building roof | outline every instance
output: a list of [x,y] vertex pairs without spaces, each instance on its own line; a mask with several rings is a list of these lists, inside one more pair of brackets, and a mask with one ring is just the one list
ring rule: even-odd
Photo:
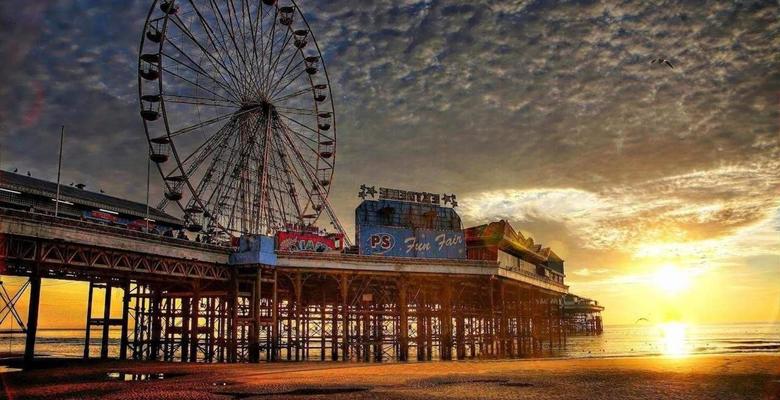
[[526,238],[522,233],[515,231],[513,227],[505,220],[498,221],[465,229],[467,241],[480,241],[486,244],[494,245],[498,245],[509,251],[518,255],[527,255],[540,262],[553,261],[561,262],[563,260],[559,257],[548,247],[544,247],[540,244],[535,244],[533,238]]
[[579,296],[571,293],[567,293],[564,297],[564,301],[563,306],[565,311],[582,312],[599,312],[603,311],[606,307],[599,305],[598,301],[588,298]]
[[[60,185],[60,200],[95,208],[101,208],[139,218],[145,218],[147,214],[147,204],[135,202],[66,185]],[[0,188],[9,189],[27,194],[55,198],[57,191],[57,183],[15,173],[0,170]],[[182,225],[184,221],[153,207],[149,207],[149,217],[157,221],[177,225]]]

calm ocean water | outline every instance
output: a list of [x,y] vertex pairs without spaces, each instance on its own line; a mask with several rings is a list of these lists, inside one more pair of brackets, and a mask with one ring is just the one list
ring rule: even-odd
[[764,353],[780,353],[780,323],[724,324],[712,324],[698,325],[678,323],[668,323],[659,325],[643,324],[605,326],[603,335],[597,336],[589,336],[569,337],[564,356],[578,358],[587,357],[657,355],[682,356],[692,354]]
[[[690,325],[680,324],[670,324],[656,325],[645,324],[605,326],[604,334],[597,336],[581,336],[569,337],[566,348],[560,355],[564,357],[583,358],[591,357],[657,355],[683,356],[690,354],[765,353],[780,353],[780,323],[757,323],[751,324]],[[82,330],[44,330],[39,330],[35,354],[59,357],[81,357],[83,353],[84,334]],[[24,352],[24,334],[1,334],[0,339],[0,353],[4,354]],[[110,330],[110,356],[117,356],[120,330]],[[100,337],[101,331],[97,329],[92,331],[91,352],[93,356],[99,355]]]

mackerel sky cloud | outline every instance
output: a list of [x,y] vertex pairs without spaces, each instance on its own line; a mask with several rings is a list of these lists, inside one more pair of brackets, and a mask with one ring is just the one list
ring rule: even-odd
[[[697,268],[725,270],[735,286],[758,284],[762,293],[749,299],[776,304],[780,294],[780,89],[780,23],[777,1],[706,2],[518,1],[304,1],[300,1],[324,54],[334,93],[338,128],[338,153],[332,200],[339,217],[351,228],[359,183],[458,194],[465,224],[476,224],[502,218],[566,255],[569,281],[611,306],[620,297],[600,294],[599,284],[619,276],[643,276],[650,256]],[[0,7],[0,30],[7,39],[0,43],[0,122],[1,168],[31,171],[35,177],[56,178],[56,140],[61,124],[67,125],[65,182],[79,181],[112,194],[143,201],[146,191],[146,145],[136,97],[137,46],[150,1],[4,2]],[[775,318],[776,307],[743,318]],[[648,62],[658,57],[672,60],[674,69]],[[153,180],[152,196],[160,196],[160,183]],[[606,318],[631,320],[617,311]]]

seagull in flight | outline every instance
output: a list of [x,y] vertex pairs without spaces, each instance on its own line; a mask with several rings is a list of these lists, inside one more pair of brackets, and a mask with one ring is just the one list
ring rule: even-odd
[[660,64],[664,64],[668,66],[669,68],[674,69],[674,66],[669,60],[661,58],[657,58],[650,61],[651,64],[655,64],[656,63]]

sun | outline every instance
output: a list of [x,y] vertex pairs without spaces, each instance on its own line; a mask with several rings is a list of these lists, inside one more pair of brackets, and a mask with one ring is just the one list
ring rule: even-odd
[[653,275],[653,281],[657,288],[668,294],[673,295],[681,293],[690,287],[691,281],[691,274],[689,271],[681,269],[673,265],[665,265],[657,270]]

